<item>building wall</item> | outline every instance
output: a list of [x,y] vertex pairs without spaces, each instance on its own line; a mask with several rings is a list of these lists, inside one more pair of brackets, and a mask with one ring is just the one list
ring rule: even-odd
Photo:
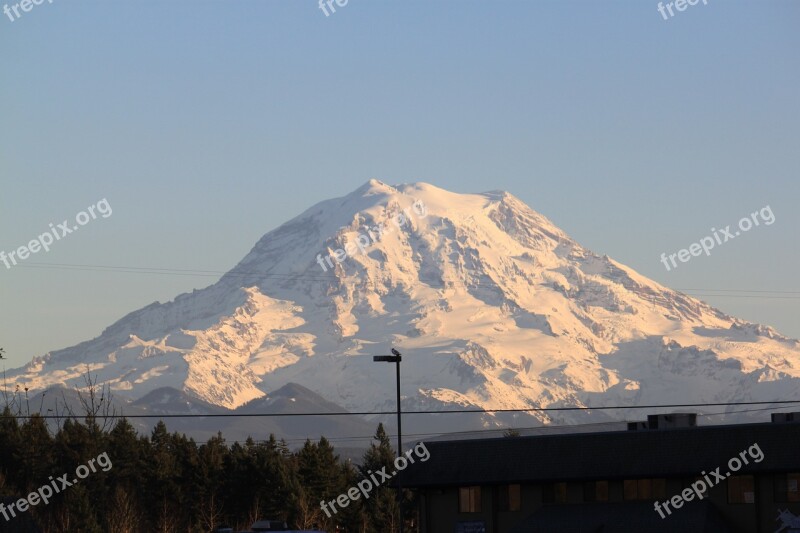
[[[506,533],[517,523],[542,507],[544,486],[540,484],[523,484],[521,488],[521,510],[517,512],[499,512],[496,504],[499,487],[481,486],[481,513],[459,513],[459,487],[421,490],[421,532],[426,533],[449,533],[454,531],[458,522],[484,521],[487,533]],[[738,533],[773,533],[782,523],[776,520],[779,510],[787,509],[796,516],[800,516],[800,502],[774,502],[774,475],[764,475],[755,477],[755,504],[728,503],[728,493],[727,480],[709,490],[706,499],[712,503],[732,530]],[[567,503],[584,503],[584,482],[568,482],[567,487]],[[682,492],[687,481],[682,479],[666,479],[664,499],[659,498],[662,502]],[[610,480],[609,485],[609,502],[624,502],[623,480]],[[682,509],[674,509],[673,513],[680,513]],[[670,520],[668,515],[664,520]]]

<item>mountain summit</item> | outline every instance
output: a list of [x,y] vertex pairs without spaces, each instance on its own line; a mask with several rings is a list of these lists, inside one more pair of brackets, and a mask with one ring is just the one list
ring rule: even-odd
[[[800,343],[765,327],[730,317],[698,300],[655,283],[614,260],[586,250],[547,219],[504,191],[460,195],[423,183],[392,186],[372,180],[345,197],[324,201],[263,236],[241,262],[214,284],[163,304],[157,302],[125,316],[93,340],[36,358],[26,366],[8,373],[11,381],[38,390],[55,384],[80,385],[87,366],[114,390],[138,399],[161,387],[172,387],[217,406],[233,409],[293,382],[351,410],[394,409],[394,369],[371,362],[374,354],[387,354],[392,346],[403,352],[402,385],[404,409],[517,408],[576,405],[625,405],[738,401],[769,401],[789,398],[800,386]],[[544,422],[555,419],[542,413],[533,415]],[[569,412],[555,420],[577,420]]]

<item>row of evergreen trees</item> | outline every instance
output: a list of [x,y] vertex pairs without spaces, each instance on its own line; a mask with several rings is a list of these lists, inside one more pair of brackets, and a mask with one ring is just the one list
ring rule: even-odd
[[[20,418],[7,408],[0,417],[0,495],[6,501],[26,496],[66,472],[72,480],[77,467],[105,452],[113,465],[106,473],[99,468],[77,484],[55,495],[47,506],[40,503],[26,512],[45,533],[55,532],[112,533],[156,532],[168,533],[210,531],[223,524],[244,531],[257,519],[285,520],[293,528],[357,533],[398,531],[399,516],[395,490],[385,486],[374,489],[368,500],[358,499],[329,518],[320,508],[320,500],[330,501],[366,476],[367,471],[392,470],[394,451],[381,424],[360,465],[341,460],[328,440],[308,441],[296,452],[270,434],[268,441],[227,444],[221,433],[201,445],[181,434],[169,433],[163,421],[158,423],[150,436],[140,436],[124,417],[104,429],[92,413],[84,419],[68,418],[56,428],[50,428],[41,416]],[[411,496],[404,493],[405,531],[414,531]]]

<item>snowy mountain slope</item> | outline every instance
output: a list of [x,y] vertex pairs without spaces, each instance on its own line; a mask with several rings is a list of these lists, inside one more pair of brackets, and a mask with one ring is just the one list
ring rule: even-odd
[[[322,202],[264,236],[236,267],[212,286],[127,315],[91,341],[34,359],[29,365],[9,373],[9,379],[39,389],[56,383],[71,384],[83,378],[87,363],[100,380],[134,398],[164,386],[175,387],[217,406],[233,409],[293,381],[350,410],[394,409],[394,369],[373,363],[371,357],[397,347],[404,354],[402,384],[405,410],[472,406],[502,408],[573,405],[684,403],[759,400],[794,397],[800,385],[800,342],[783,337],[770,328],[737,320],[695,299],[662,286],[607,257],[587,251],[548,220],[508,193],[456,194],[422,183],[391,187],[374,179],[345,197]],[[416,416],[416,428],[441,428],[444,420]],[[539,420],[583,420],[584,414],[565,414],[555,418],[537,415]],[[474,424],[491,424],[494,418],[483,415]],[[625,415],[620,413],[598,413],[597,417]]]

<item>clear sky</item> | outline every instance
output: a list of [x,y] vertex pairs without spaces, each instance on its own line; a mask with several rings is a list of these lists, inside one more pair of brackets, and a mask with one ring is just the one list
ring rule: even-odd
[[[215,277],[42,268],[44,263],[226,271],[242,258],[262,235],[318,201],[347,194],[373,177],[391,184],[424,181],[459,193],[506,189],[548,217],[586,247],[611,257],[672,288],[704,290],[705,300],[735,316],[772,325],[789,336],[800,337],[800,284],[797,279],[800,182],[800,1],[707,0],[663,20],[653,0],[576,1],[352,0],[326,17],[315,1],[104,1],[46,0],[15,19],[0,17],[0,249],[8,253],[105,197],[112,211],[9,270],[0,262],[0,344],[8,353],[7,367],[22,365],[34,356],[90,339],[129,311],[214,282]],[[673,253],[769,204],[776,219],[668,272],[660,261],[661,252]]]

